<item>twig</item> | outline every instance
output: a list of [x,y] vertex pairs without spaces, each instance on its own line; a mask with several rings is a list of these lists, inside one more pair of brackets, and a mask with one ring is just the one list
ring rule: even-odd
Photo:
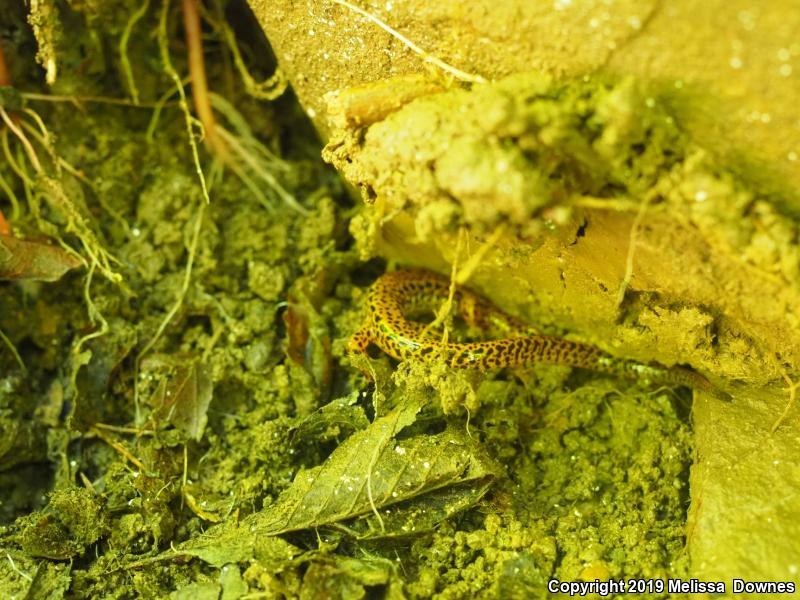
[[[6,193],[10,200],[12,205],[12,219],[18,218],[18,203],[12,189],[7,184],[4,179],[0,175],[0,189]],[[0,87],[11,86],[11,79],[6,64],[2,45],[0,45]],[[2,339],[11,350],[24,372],[25,368],[24,364],[21,360],[14,346],[6,336],[0,330],[0,335]],[[0,210],[0,235],[8,235],[12,232],[9,224]]]
[[2,44],[0,44],[0,87],[5,87],[11,85],[11,80],[10,76],[5,60]]
[[[169,55],[167,28],[167,17],[169,2],[164,1],[159,23],[158,36],[161,57],[165,70],[173,81],[179,94],[179,104],[184,114],[186,126],[196,172],[198,176],[205,201],[210,203],[206,180],[201,167],[199,153],[195,139],[193,128],[194,120],[189,109],[182,81],[171,62]],[[203,79],[206,74],[203,70]]]
[[149,429],[144,429],[133,427],[118,426],[99,422],[93,424],[94,428],[102,429],[118,433],[133,434],[137,436],[148,435],[153,435],[155,432]]
[[101,430],[94,427],[90,427],[89,431],[97,436],[128,461],[138,468],[142,473],[146,473],[147,469],[140,459],[135,456],[123,445],[109,436],[108,434]]
[[202,34],[198,4],[200,0],[182,0],[182,9],[187,47],[189,71],[191,78],[194,106],[205,133],[205,140],[209,147],[222,158],[225,158],[226,148],[218,137],[216,123],[209,96],[202,43]]

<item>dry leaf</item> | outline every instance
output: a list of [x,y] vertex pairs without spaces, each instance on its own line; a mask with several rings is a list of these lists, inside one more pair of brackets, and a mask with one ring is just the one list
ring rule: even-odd
[[82,265],[81,261],[61,248],[43,243],[23,240],[10,235],[0,235],[0,279],[11,280],[23,279],[45,281],[55,281],[59,279],[68,271]]

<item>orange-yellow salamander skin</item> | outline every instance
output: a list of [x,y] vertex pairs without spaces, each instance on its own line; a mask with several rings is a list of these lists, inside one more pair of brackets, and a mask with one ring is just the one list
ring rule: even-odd
[[438,357],[452,367],[484,369],[521,366],[537,362],[577,367],[637,380],[652,385],[683,385],[704,391],[718,398],[729,400],[729,395],[715,388],[703,375],[682,367],[668,367],[655,363],[648,364],[614,357],[593,346],[550,336],[530,334],[530,329],[521,321],[500,310],[483,297],[464,288],[456,288],[453,297],[453,306],[468,325],[485,330],[495,326],[508,331],[510,337],[488,341],[443,343],[426,330],[426,325],[407,319],[408,312],[436,308],[449,296],[450,284],[448,279],[428,271],[419,269],[402,269],[382,275],[372,286],[367,299],[367,316],[364,324],[349,340],[348,351],[364,353],[371,343],[395,359]]

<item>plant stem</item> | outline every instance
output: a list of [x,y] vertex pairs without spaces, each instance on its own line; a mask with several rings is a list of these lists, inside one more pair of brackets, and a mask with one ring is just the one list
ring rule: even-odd
[[194,105],[198,117],[203,126],[205,133],[205,140],[210,149],[220,155],[224,155],[225,149],[217,133],[216,124],[209,96],[202,42],[202,32],[199,11],[199,0],[183,0],[182,3],[185,33],[187,46],[189,71],[191,79]]

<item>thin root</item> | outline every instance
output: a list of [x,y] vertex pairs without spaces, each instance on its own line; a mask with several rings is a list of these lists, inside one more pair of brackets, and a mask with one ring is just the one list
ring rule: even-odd
[[781,366],[782,376],[787,385],[788,400],[782,413],[774,423],[771,428],[771,433],[775,433],[782,423],[787,417],[789,413],[796,403],[797,395],[797,391],[800,386],[800,381],[794,383],[787,373]]
[[131,98],[134,105],[139,105],[139,96],[132,70],[128,56],[128,42],[134,26],[145,14],[149,7],[149,0],[144,0],[141,6],[133,12],[125,27],[119,43],[119,48],[121,69],[131,94]]
[[625,272],[619,288],[616,301],[616,305],[618,309],[622,304],[625,298],[626,293],[633,275],[634,265],[634,259],[639,229],[649,206],[649,200],[643,200],[640,204],[636,215],[632,224],[629,236],[629,243],[625,266]]
[[221,35],[229,49],[233,58],[234,64],[244,84],[246,93],[259,100],[271,101],[281,96],[288,87],[288,81],[279,66],[272,75],[263,81],[259,82],[250,74],[238,46],[234,33],[224,20],[217,20],[212,18],[204,12],[204,17]]
[[27,368],[13,343],[6,335],[1,329],[0,331],[0,338],[7,347],[16,361],[23,373],[27,373]]
[[447,63],[422,49],[417,45],[374,15],[356,6],[345,0],[331,0],[336,4],[343,6],[363,16],[374,23],[402,43],[425,61],[436,66],[460,80],[472,83],[487,83],[486,79],[479,75],[469,73],[461,70]]
[[136,356],[134,368],[134,395],[135,421],[137,425],[141,422],[141,410],[139,394],[139,372],[142,358],[149,353],[158,341],[182,305],[189,288],[201,230],[206,205],[211,203],[205,176],[200,162],[199,153],[193,127],[194,119],[191,114],[181,80],[171,62],[169,55],[167,29],[167,22],[168,2],[164,2],[160,16],[158,38],[162,61],[165,70],[175,85],[179,95],[181,108],[184,115],[189,143],[202,194],[202,200],[199,204],[188,250],[187,260],[181,287],[173,305],[161,321],[154,335]]

